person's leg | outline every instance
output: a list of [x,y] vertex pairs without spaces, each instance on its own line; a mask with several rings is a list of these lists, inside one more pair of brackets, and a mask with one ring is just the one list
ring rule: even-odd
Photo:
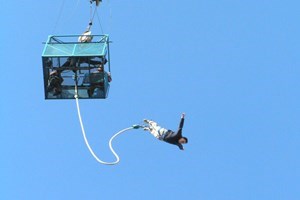
[[150,130],[156,130],[156,131],[160,129],[161,127],[154,121],[145,119],[144,122],[149,125]]
[[160,140],[162,139],[162,136],[159,131],[161,128],[156,122],[149,120],[145,119],[144,122],[149,125],[143,129],[146,130],[150,132],[153,136]]
[[95,88],[95,85],[92,85],[88,88],[87,93],[88,91],[88,96],[91,97],[93,96]]

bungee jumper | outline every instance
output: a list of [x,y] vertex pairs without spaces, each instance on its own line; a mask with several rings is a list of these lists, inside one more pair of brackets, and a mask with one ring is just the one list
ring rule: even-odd
[[178,146],[180,150],[184,150],[183,144],[189,143],[187,138],[182,136],[182,129],[184,124],[185,114],[186,113],[182,113],[180,122],[178,130],[175,132],[171,130],[164,128],[160,126],[154,121],[148,120],[149,119],[144,119],[144,121],[147,125],[142,128],[146,131],[149,131],[153,136],[162,141]]

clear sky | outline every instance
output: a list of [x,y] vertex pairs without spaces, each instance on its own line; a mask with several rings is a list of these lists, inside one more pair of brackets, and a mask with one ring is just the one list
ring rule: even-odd
[[41,54],[47,37],[52,34],[81,34],[87,26],[90,15],[89,0],[61,0],[43,1],[29,0],[25,1],[3,1],[1,5],[1,56],[2,70],[1,76],[0,169],[0,199],[8,200],[113,199],[139,200],[162,199],[183,200],[265,200],[300,199],[300,165],[299,152],[300,144],[299,67],[300,29],[299,25],[300,2],[295,0],[254,0],[250,1],[226,0],[149,1],[143,0],[104,0],[98,11],[92,30],[94,34],[108,33],[111,39],[111,63],[113,80],[108,98],[104,100],[80,100],[82,115],[89,141],[97,155],[106,162],[115,160],[108,147],[109,138],[119,130],[140,122],[145,118],[153,119],[166,128],[177,130],[182,111],[187,114],[183,134],[190,139],[182,152],[176,146],[161,142],[143,130],[129,131],[118,137],[113,144],[121,159],[120,164],[113,166],[101,165],[92,157],[84,143],[76,111],[75,100],[44,100]]

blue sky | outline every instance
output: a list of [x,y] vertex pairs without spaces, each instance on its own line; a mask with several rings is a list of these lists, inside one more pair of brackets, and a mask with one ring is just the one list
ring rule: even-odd
[[190,139],[183,152],[176,147],[159,141],[148,133],[141,130],[127,132],[117,138],[113,144],[121,159],[120,164],[113,166],[105,166],[96,162],[89,152],[82,137],[74,100],[48,101],[44,100],[41,56],[43,45],[49,35],[81,34],[89,22],[90,9],[88,0],[68,1],[63,0],[37,1],[30,0],[18,2],[5,1],[1,9],[2,38],[1,43],[2,72],[0,76],[2,85],[1,106],[1,145],[0,198],[9,200],[70,199],[178,199],[203,200],[299,199],[300,160],[298,155],[300,142],[299,67],[300,30],[299,25],[299,2],[291,0],[285,1],[242,1],[232,0],[206,1],[192,0],[186,1],[104,0],[94,21],[92,32],[96,34],[108,33],[112,41],[111,50],[112,81],[109,96],[106,100],[80,100],[83,120],[90,143],[97,155],[105,161],[114,161],[107,142],[113,134],[122,129],[141,122],[145,118],[153,119],[169,129],[177,129],[181,112],[186,112],[186,122],[182,133]]

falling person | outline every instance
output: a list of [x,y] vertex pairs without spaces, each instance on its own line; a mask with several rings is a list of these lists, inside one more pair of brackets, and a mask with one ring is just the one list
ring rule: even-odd
[[171,144],[176,145],[181,149],[179,150],[184,150],[183,145],[184,144],[188,143],[188,139],[187,138],[182,136],[182,130],[184,123],[185,113],[182,113],[180,122],[178,130],[176,132],[162,127],[158,125],[155,121],[153,121],[146,119],[143,121],[148,125],[144,126],[144,128],[145,131],[149,131],[153,136],[160,140]]

